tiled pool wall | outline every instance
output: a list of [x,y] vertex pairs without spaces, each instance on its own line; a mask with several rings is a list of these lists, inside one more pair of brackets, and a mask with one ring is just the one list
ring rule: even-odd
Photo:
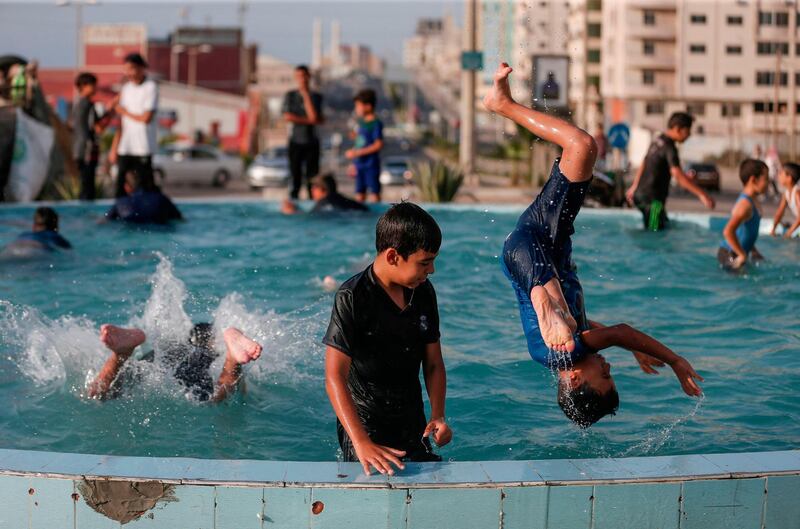
[[0,449],[0,529],[88,529],[122,527],[178,529],[312,528],[363,529],[588,529],[652,528],[669,529],[797,529],[800,525],[800,451],[579,460],[555,460],[410,464],[396,476],[365,476],[358,464],[329,462],[284,462],[100,456]]

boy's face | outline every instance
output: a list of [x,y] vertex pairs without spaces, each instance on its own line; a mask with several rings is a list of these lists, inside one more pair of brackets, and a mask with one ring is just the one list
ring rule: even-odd
[[363,117],[372,113],[372,105],[367,104],[360,101],[354,101],[355,108],[355,112],[358,117]]
[[692,128],[688,127],[676,128],[677,143],[682,143],[686,141],[691,135],[691,129]]
[[789,174],[786,170],[781,170],[778,177],[779,184],[785,189],[791,189],[794,184]]
[[145,69],[142,67],[132,63],[126,62],[123,66],[123,73],[126,78],[131,81],[138,83],[142,81],[145,77]]
[[321,187],[316,185],[312,185],[311,190],[311,196],[313,201],[318,201],[326,197],[328,193],[325,189]]
[[87,84],[80,87],[79,90],[80,96],[86,98],[90,98],[94,96],[96,92],[96,85],[92,84]]
[[577,387],[586,382],[597,392],[601,394],[605,394],[609,391],[616,388],[614,380],[610,372],[611,366],[600,353],[596,354],[591,354],[573,368],[570,382],[573,387]]
[[429,275],[435,272],[434,265],[434,261],[438,254],[429,252],[422,250],[418,250],[405,259],[391,248],[385,252],[385,257],[392,271],[391,281],[407,288],[415,288],[426,281]]
[[304,89],[308,89],[310,82],[310,74],[301,69],[297,69],[294,73],[295,82],[299,88]]
[[769,185],[769,181],[768,172],[764,171],[759,176],[755,178],[755,188],[758,193],[761,194],[765,193]]

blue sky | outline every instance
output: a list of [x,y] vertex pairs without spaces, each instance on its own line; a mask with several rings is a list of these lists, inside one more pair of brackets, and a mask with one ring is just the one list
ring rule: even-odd
[[[329,42],[330,20],[339,19],[342,29],[342,42],[367,44],[395,65],[401,61],[403,39],[413,34],[417,19],[421,17],[440,16],[448,12],[461,19],[464,3],[450,0],[406,1],[380,0],[349,2],[330,0],[306,1],[305,0],[248,2],[245,17],[245,39],[258,44],[260,53],[269,54],[294,63],[310,61],[312,22],[314,17],[322,18],[324,25],[324,43]],[[58,7],[55,0],[47,1],[32,0],[25,2],[0,1],[0,54],[15,53],[30,58],[38,58],[43,67],[71,67],[75,61],[75,10],[72,6]],[[124,2],[113,0],[99,0],[98,5],[88,5],[82,9],[84,24],[129,22],[145,23],[150,37],[164,37],[172,28],[185,22],[191,25],[237,25],[239,19],[238,2]]]

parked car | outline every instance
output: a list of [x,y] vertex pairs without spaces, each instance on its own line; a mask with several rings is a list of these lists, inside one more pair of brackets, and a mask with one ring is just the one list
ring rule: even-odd
[[156,185],[189,183],[196,184],[210,184],[216,187],[224,187],[230,180],[240,178],[242,163],[239,158],[227,155],[215,147],[203,145],[195,146],[178,146],[171,145],[162,148],[153,158],[153,174]]
[[685,174],[691,178],[702,188],[714,191],[720,191],[720,173],[716,165],[712,163],[705,163],[689,162],[684,169]]
[[403,185],[412,181],[413,175],[410,166],[410,158],[403,156],[388,156],[383,162],[383,168],[379,177],[381,185]]
[[290,176],[290,172],[288,156],[288,149],[285,147],[277,147],[264,152],[258,155],[253,161],[246,171],[246,176],[248,183],[252,189],[255,189],[272,186],[287,186]]

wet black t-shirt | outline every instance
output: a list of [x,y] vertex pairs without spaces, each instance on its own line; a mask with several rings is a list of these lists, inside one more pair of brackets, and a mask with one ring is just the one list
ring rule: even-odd
[[674,141],[662,132],[651,144],[644,161],[644,168],[635,195],[636,203],[648,204],[655,200],[665,202],[668,195],[671,176],[671,168],[680,166],[680,161],[677,149]]
[[[347,383],[360,418],[372,442],[403,450],[411,454],[422,449],[421,436],[426,424],[419,375],[427,344],[439,342],[439,321],[436,297],[432,284],[428,281],[413,289],[406,289],[407,308],[400,309],[376,280],[371,266],[342,284],[336,295],[329,326],[323,342],[349,356],[352,361]],[[350,440],[337,420],[340,444],[345,452]]]

